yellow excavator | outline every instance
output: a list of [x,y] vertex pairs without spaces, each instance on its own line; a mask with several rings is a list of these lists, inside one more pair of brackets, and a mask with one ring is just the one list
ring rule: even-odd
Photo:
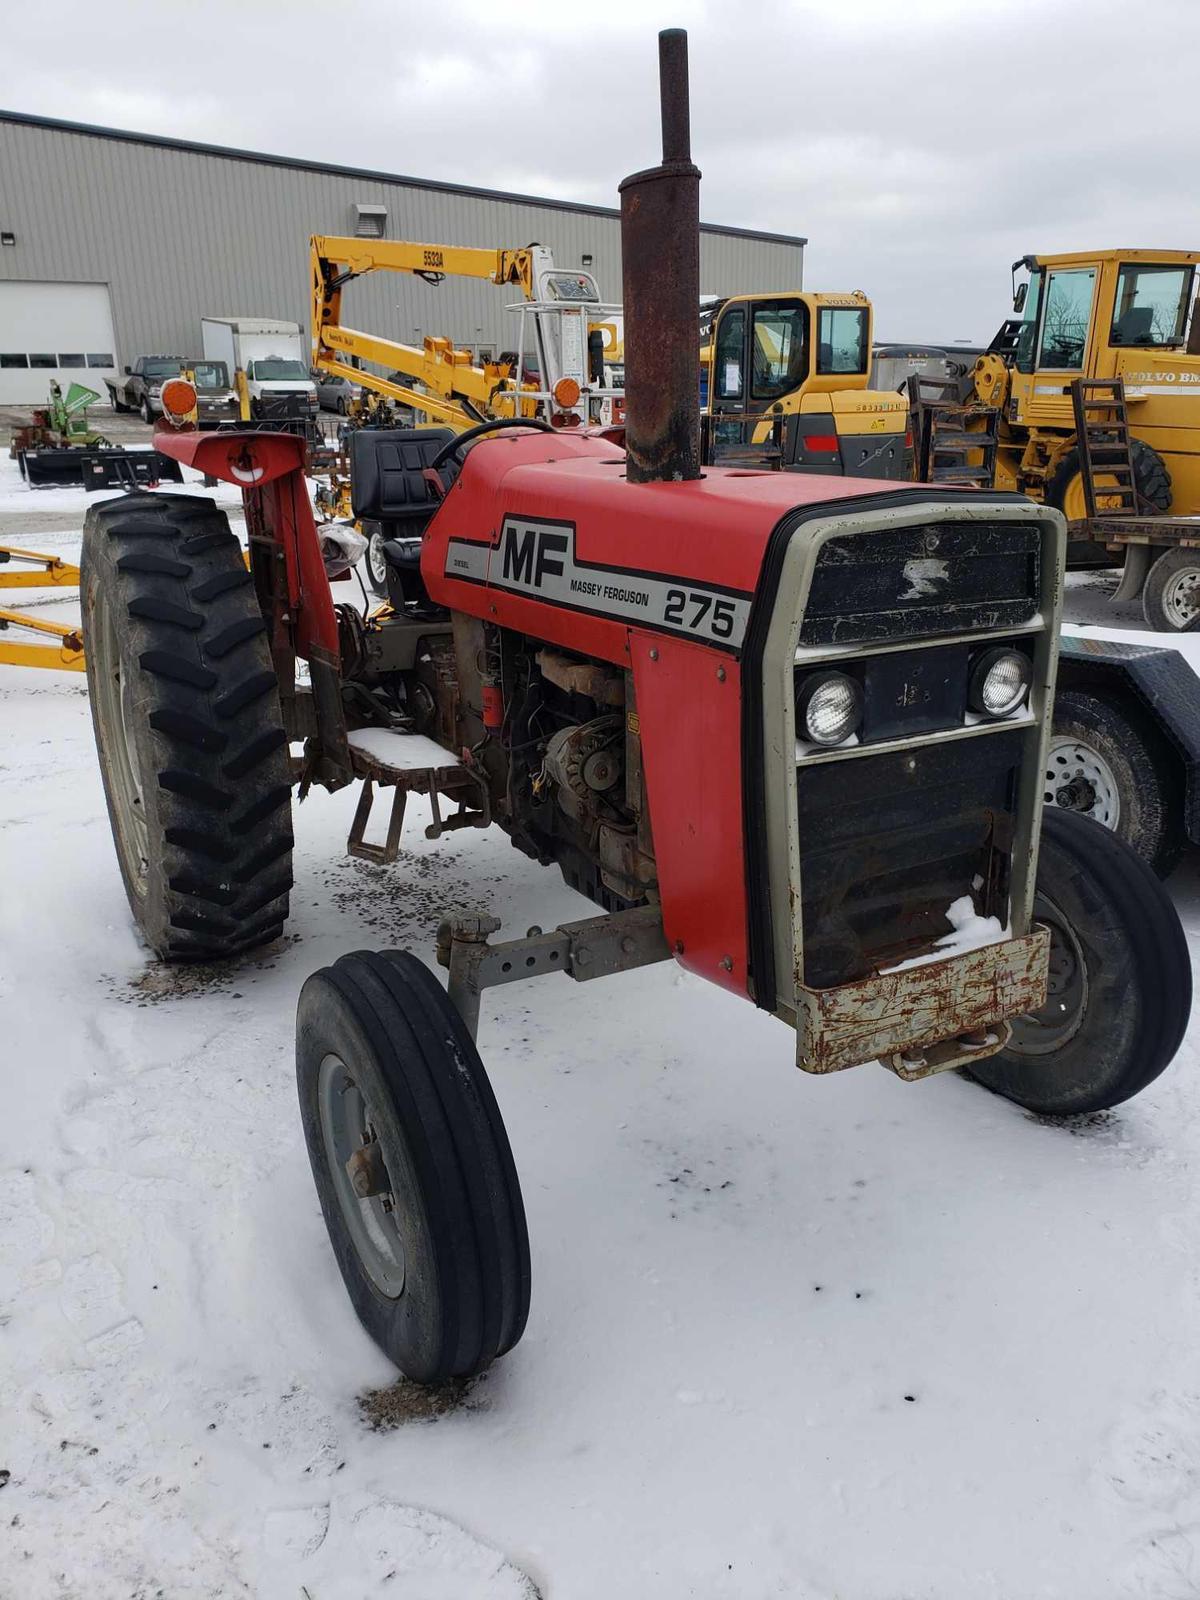
[[918,476],[951,481],[967,462],[966,476],[991,488],[1014,489],[1054,505],[1066,515],[1072,539],[1070,554],[1080,564],[1125,564],[1117,599],[1141,598],[1145,620],[1154,629],[1181,630],[1200,617],[1200,320],[1193,315],[1198,251],[1129,249],[1026,256],[1013,264],[1013,314],[977,362],[956,407],[930,392],[928,381],[915,380],[913,416],[918,442]]
[[789,470],[881,478],[909,478],[912,470],[907,401],[901,394],[869,390],[873,313],[868,297],[859,291],[848,294],[787,292],[736,295],[706,308],[701,355],[702,416],[705,460],[724,464],[771,465]]

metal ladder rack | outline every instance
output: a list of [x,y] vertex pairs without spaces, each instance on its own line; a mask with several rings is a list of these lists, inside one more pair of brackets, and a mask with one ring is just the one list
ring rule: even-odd
[[[998,413],[995,408],[963,404],[959,397],[958,381],[913,374],[908,378],[908,394],[916,454],[917,477],[919,481],[990,488],[994,482]],[[977,464],[970,463],[972,453],[982,456]]]
[[[1133,465],[1123,379],[1079,379],[1072,382],[1071,389],[1087,517],[1090,522],[1101,514],[1104,518],[1137,516],[1140,510]],[[1098,514],[1096,502],[1096,474],[1103,474],[1114,482],[1103,484],[1100,491],[1107,503]]]

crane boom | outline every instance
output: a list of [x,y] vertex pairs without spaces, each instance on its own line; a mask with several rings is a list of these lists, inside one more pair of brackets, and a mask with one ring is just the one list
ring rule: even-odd
[[[338,375],[453,427],[466,428],[486,416],[501,417],[534,412],[539,400],[555,413],[571,412],[578,423],[592,419],[589,401],[611,401],[620,391],[610,391],[589,357],[589,337],[612,326],[594,319],[604,311],[590,273],[556,271],[551,252],[544,246],[486,248],[315,235],[310,242],[312,297],[312,363],[316,369]],[[478,364],[448,338],[427,337],[419,348],[342,325],[341,298],[344,287],[358,277],[379,270],[404,273],[437,285],[447,276],[472,278],[519,289],[532,320],[539,362],[536,382],[522,376],[520,355],[516,373],[506,364]],[[387,367],[421,385],[420,390],[370,371],[354,361]],[[523,350],[524,330],[516,345]]]

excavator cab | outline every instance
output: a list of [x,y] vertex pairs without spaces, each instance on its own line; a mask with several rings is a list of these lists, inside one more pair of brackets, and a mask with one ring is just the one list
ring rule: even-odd
[[796,293],[740,295],[726,300],[712,313],[707,342],[701,352],[706,460],[715,463],[780,467],[789,470],[899,479],[910,475],[906,404],[900,396],[868,390],[872,321],[871,303],[860,293],[845,295]]

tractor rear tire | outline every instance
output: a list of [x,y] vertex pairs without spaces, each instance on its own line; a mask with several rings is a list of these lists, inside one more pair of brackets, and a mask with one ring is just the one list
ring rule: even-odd
[[[312,975],[302,988],[297,1015],[297,1077],[302,1119],[313,1174],[332,1248],[355,1311],[367,1333],[410,1381],[432,1385],[469,1377],[512,1348],[524,1332],[530,1297],[529,1245],[520,1187],[503,1122],[474,1041],[436,978],[411,953],[398,951],[352,953]],[[347,1164],[365,1164],[366,1185],[357,1188]]]
[[1176,864],[1186,842],[1182,801],[1184,777],[1181,765],[1161,733],[1130,697],[1078,689],[1061,691],[1055,695],[1052,732],[1047,754],[1045,805],[1082,813],[1119,834],[1160,877],[1166,877]]
[[277,680],[250,574],[225,515],[206,499],[162,494],[133,494],[92,507],[86,516],[81,563],[81,601],[91,712],[110,822],[129,905],[147,945],[165,961],[212,960],[235,956],[278,937],[286,918],[292,877],[291,773]]
[[1178,546],[1164,550],[1154,560],[1146,577],[1142,593],[1142,610],[1147,627],[1153,631],[1172,632],[1187,631],[1200,623],[1200,549]]
[[[1141,439],[1131,439],[1130,443],[1135,485],[1139,501],[1149,503],[1156,512],[1167,513],[1172,503],[1172,483],[1170,474],[1161,456]],[[1062,511],[1070,521],[1086,517],[1079,450],[1077,446],[1065,452],[1047,485],[1045,497],[1049,504]],[[1099,482],[1096,493],[1098,498],[1104,495],[1104,484]]]
[[1048,1004],[1040,1011],[1014,1021],[1012,1038],[1005,1050],[972,1066],[969,1074],[989,1089],[1041,1115],[1072,1115],[1098,1112],[1119,1104],[1144,1089],[1170,1064],[1182,1040],[1191,1011],[1192,975],[1187,942],[1172,900],[1145,862],[1117,835],[1076,812],[1047,809],[1043,816],[1034,918],[1052,931]]

